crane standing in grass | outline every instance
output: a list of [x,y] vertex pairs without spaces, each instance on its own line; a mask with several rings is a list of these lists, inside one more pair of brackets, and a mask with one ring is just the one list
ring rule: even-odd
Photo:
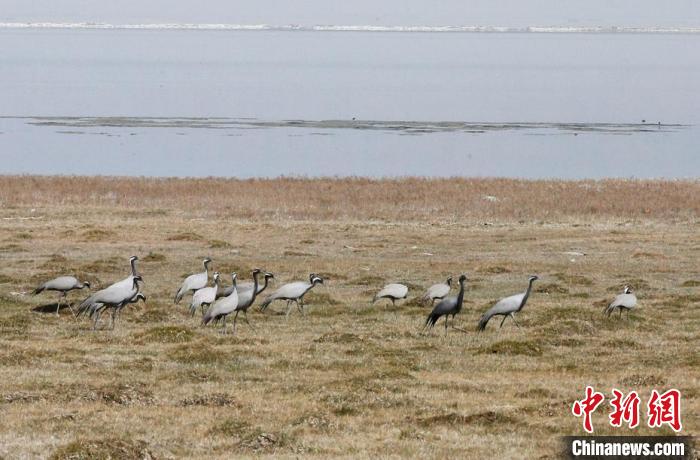
[[[249,321],[247,317],[247,311],[254,302],[259,291],[258,280],[258,275],[263,271],[257,268],[252,271],[253,285],[245,284],[246,288],[245,290],[239,290],[236,285],[236,289],[238,296],[238,304],[236,307],[233,322],[233,333],[235,336],[237,324],[237,318],[240,312],[243,312],[245,321],[251,328],[255,329]],[[214,317],[213,321],[217,324],[219,318]]]
[[205,306],[207,307],[216,300],[217,294],[223,291],[220,282],[220,274],[216,271],[213,276],[214,286],[201,288],[194,292],[189,310],[192,317],[196,312],[197,308],[201,308],[203,316]]
[[115,283],[106,288],[99,291],[89,297],[82,302],[78,311],[78,316],[87,312],[90,316],[97,315],[93,329],[96,325],[102,310],[109,308],[113,309],[112,315],[113,317],[112,328],[114,324],[114,317],[119,309],[136,297],[139,292],[139,282],[143,280],[139,274],[132,278],[132,285],[127,287],[123,282]]
[[394,283],[384,286],[374,297],[372,303],[373,304],[380,299],[385,298],[391,300],[393,306],[395,307],[395,301],[406,298],[408,294],[408,287],[402,284]]
[[450,315],[452,315],[454,328],[454,317],[461,311],[464,298],[465,284],[467,277],[463,273],[459,278],[460,289],[458,295],[445,298],[439,302],[428,316],[425,323],[424,330],[427,328],[431,329],[436,324],[440,317],[445,316],[445,331],[447,334],[448,320]]
[[442,300],[449,294],[451,287],[452,279],[454,279],[450,275],[444,283],[435,284],[429,287],[421,298],[421,302],[425,304],[429,304],[432,306],[436,300]]
[[238,293],[236,287],[236,282],[237,274],[232,272],[233,291],[228,296],[219,298],[206,312],[202,320],[202,325],[206,325],[213,321],[216,322],[223,318],[222,333],[226,335],[226,320],[228,315],[235,311],[238,306]]
[[[79,290],[85,288],[90,288],[90,283],[86,281],[85,282],[81,282],[73,276],[61,276],[46,282],[37,287],[31,294],[36,295],[46,290],[49,291],[55,291],[59,293],[56,309],[56,314],[58,317],[61,304],[61,300],[66,298],[67,293],[72,290]],[[69,303],[67,304],[73,314],[72,307]]]
[[608,317],[614,312],[615,308],[619,308],[619,318],[621,318],[623,309],[627,311],[627,316],[629,319],[629,312],[636,307],[637,303],[637,298],[632,292],[629,286],[624,286],[623,293],[618,295],[608,306],[604,311],[604,312]]
[[500,324],[499,328],[501,328],[507,317],[511,317],[516,326],[520,327],[516,320],[514,315],[523,309],[531,293],[533,282],[539,278],[535,275],[529,276],[529,282],[527,290],[525,292],[504,298],[500,300],[483,315],[478,324],[478,330],[483,331],[491,318],[500,315],[504,317]]
[[[256,289],[256,296],[262,293],[268,286],[269,280],[274,278],[274,274],[268,272],[264,272],[264,284],[260,285],[259,282]],[[252,289],[255,283],[252,282],[242,282],[237,284],[236,289],[239,293],[239,294]],[[225,288],[219,293],[217,293],[217,298],[228,296],[233,290],[233,286],[228,286],[230,287]]]
[[309,275],[309,282],[302,281],[285,284],[268,296],[263,302],[260,307],[260,311],[265,311],[269,305],[271,303],[276,300],[286,300],[287,302],[286,317],[288,317],[291,310],[291,304],[292,302],[296,303],[303,316],[305,316],[303,298],[313,287],[324,282],[322,278],[314,273]]
[[189,292],[193,292],[206,287],[208,283],[209,264],[213,261],[208,257],[203,260],[204,272],[191,275],[186,278],[181,285],[174,298],[174,303],[178,304],[184,296]]

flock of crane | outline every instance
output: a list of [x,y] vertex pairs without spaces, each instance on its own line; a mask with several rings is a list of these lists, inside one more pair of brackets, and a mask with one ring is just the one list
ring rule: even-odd
[[[203,263],[204,271],[189,276],[183,281],[174,298],[174,303],[178,304],[188,293],[193,295],[188,309],[192,316],[201,309],[203,325],[221,323],[221,333],[227,333],[226,324],[227,317],[233,313],[233,334],[235,334],[238,315],[242,312],[244,320],[252,327],[247,317],[247,311],[261,293],[267,289],[270,279],[274,279],[274,274],[255,268],[252,272],[252,282],[238,282],[236,273],[231,274],[232,283],[228,288],[223,286],[220,273],[213,272],[213,285],[209,286],[211,258],[204,258]],[[111,311],[111,330],[124,307],[147,299],[141,291],[142,276],[138,272],[136,264],[139,257],[133,256],[129,259],[131,273],[128,277],[92,294],[80,303],[76,313],[69,302],[67,305],[76,317],[87,314],[93,321],[93,331],[97,328],[101,316],[107,309]],[[452,288],[452,276],[442,283],[430,286],[421,298],[423,302],[434,306],[427,318],[423,330],[431,329],[443,316],[446,333],[450,315],[453,320],[453,328],[465,331],[454,326],[454,318],[461,311],[467,277],[463,274],[459,278],[459,290],[457,296],[448,296]],[[260,311],[265,311],[271,303],[277,300],[286,301],[286,316],[288,317],[294,303],[304,317],[304,296],[317,285],[324,283],[323,277],[311,272],[308,281],[299,281],[285,284],[267,296],[260,306]],[[483,314],[478,324],[477,330],[483,331],[493,316],[502,316],[500,328],[508,317],[520,328],[514,316],[524,308],[532,291],[533,284],[539,277],[529,276],[527,288],[524,292],[501,299]],[[47,291],[58,292],[57,314],[69,291],[90,288],[89,281],[82,282],[73,276],[61,276],[41,284],[33,291],[34,295]],[[636,307],[637,298],[626,285],[623,293],[617,296],[603,311],[609,316],[618,308],[621,317],[624,309],[628,312]],[[372,304],[381,299],[388,299],[394,304],[398,300],[407,298],[409,288],[402,284],[388,284],[375,295]],[[264,279],[261,284],[258,278],[262,273]]]

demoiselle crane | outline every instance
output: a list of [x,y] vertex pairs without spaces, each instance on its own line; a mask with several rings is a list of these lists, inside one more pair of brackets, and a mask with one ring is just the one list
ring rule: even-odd
[[454,279],[450,275],[444,283],[435,284],[429,287],[421,298],[421,302],[425,303],[434,304],[435,300],[442,300],[449,294],[451,287],[452,279]]
[[[262,285],[258,283],[256,292],[256,296],[261,294],[268,286],[269,280],[274,278],[274,274],[268,272],[264,272],[264,282]],[[252,282],[242,282],[237,284],[237,290],[239,295],[243,292],[247,290],[252,290],[254,283]],[[217,294],[217,298],[229,295],[232,292],[233,286],[228,287],[223,289],[223,291],[219,294]]]
[[504,324],[506,317],[510,317],[517,326],[520,327],[516,320],[514,315],[522,310],[526,304],[531,292],[533,283],[534,281],[539,279],[537,276],[533,275],[529,277],[528,287],[525,292],[507,297],[500,300],[483,315],[478,324],[478,330],[483,331],[491,318],[499,315],[504,317],[500,324],[499,329]]
[[[76,278],[72,276],[61,276],[46,282],[37,287],[31,294],[36,295],[44,291],[54,291],[59,293],[56,310],[56,314],[58,317],[61,304],[61,300],[66,298],[67,293],[72,290],[79,290],[85,288],[90,288],[90,283],[86,281],[85,282],[81,282]],[[75,314],[69,302],[68,306],[73,314]]]
[[232,273],[232,277],[233,289],[230,295],[222,297],[215,301],[205,314],[202,320],[202,324],[206,325],[215,320],[217,321],[223,318],[222,333],[226,334],[226,320],[228,315],[235,311],[238,305],[238,295],[236,287],[236,280],[237,276],[236,273]]
[[198,307],[202,309],[202,316],[204,313],[204,306],[210,306],[216,299],[217,293],[221,292],[220,274],[216,271],[213,275],[214,286],[201,288],[194,292],[191,303],[189,308],[191,316],[193,317]]
[[122,287],[126,290],[132,286],[134,277],[140,276],[137,269],[136,262],[140,259],[135,255],[130,257],[129,261],[131,270],[131,274],[129,276],[122,280],[113,284],[113,286],[117,286]]
[[454,317],[461,311],[464,298],[465,284],[467,277],[463,273],[459,278],[460,289],[458,295],[448,297],[442,300],[436,305],[428,316],[426,320],[424,328],[432,329],[439,319],[443,316],[445,317],[445,332],[447,332],[448,322],[449,316],[452,315],[454,328]]
[[138,292],[132,298],[117,305],[108,307],[101,304],[96,308],[90,311],[90,318],[94,317],[93,330],[97,329],[96,328],[102,313],[108,308],[112,309],[110,328],[113,330],[117,318],[121,317],[121,311],[129,304],[134,304],[141,300],[145,303],[146,301],[146,297],[142,292]]
[[139,274],[133,277],[131,286],[127,288],[122,282],[115,283],[106,288],[101,290],[90,296],[82,302],[78,310],[78,315],[88,313],[92,315],[106,308],[112,308],[117,309],[124,303],[128,302],[138,294],[139,290],[138,283],[143,280]]
[[199,273],[188,276],[182,283],[174,298],[174,303],[177,304],[181,301],[182,297],[188,293],[206,287],[208,283],[209,269],[209,264],[213,261],[208,257],[203,260],[204,272]]
[[635,308],[637,304],[637,298],[632,292],[629,286],[624,286],[623,293],[618,295],[614,299],[605,310],[604,312],[608,317],[613,313],[616,308],[619,309],[619,317],[621,318],[623,309],[627,311],[627,315],[629,318],[629,311]]
[[[258,276],[261,272],[261,270],[256,268],[252,271],[253,285],[248,289],[241,291],[236,287],[238,295],[238,304],[235,310],[233,326],[233,334],[235,335],[237,324],[237,318],[239,313],[243,311],[244,319],[249,326],[253,327],[250,323],[247,317],[247,311],[254,302],[258,294]],[[214,322],[218,322],[218,318],[214,318]]]
[[373,304],[380,299],[385,298],[391,300],[393,306],[395,306],[395,301],[401,299],[405,299],[408,294],[408,287],[402,284],[393,283],[385,286],[374,296],[372,303]]
[[310,290],[318,284],[323,284],[324,282],[320,276],[312,273],[308,282],[302,281],[285,284],[272,293],[265,299],[261,305],[260,310],[265,311],[272,302],[276,300],[286,300],[287,302],[286,317],[288,317],[291,309],[292,302],[296,303],[297,307],[305,317],[303,298]]

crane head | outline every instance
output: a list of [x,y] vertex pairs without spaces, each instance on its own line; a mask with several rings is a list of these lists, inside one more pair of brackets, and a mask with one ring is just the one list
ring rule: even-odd
[[462,274],[461,276],[460,274],[459,281],[460,283],[464,283],[467,279],[467,278],[466,274]]
[[536,275],[532,275],[529,277],[529,281],[532,282],[539,279],[540,278]]

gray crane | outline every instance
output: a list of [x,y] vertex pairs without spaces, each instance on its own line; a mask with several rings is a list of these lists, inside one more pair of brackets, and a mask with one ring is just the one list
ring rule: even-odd
[[637,303],[637,298],[632,292],[629,286],[624,286],[623,293],[618,295],[608,306],[603,312],[609,317],[614,311],[617,307],[619,310],[619,317],[621,318],[623,309],[627,311],[627,316],[629,319],[629,312],[636,307]]
[[194,316],[197,308],[201,308],[203,316],[205,306],[207,307],[217,299],[217,294],[223,292],[220,281],[220,274],[216,271],[213,276],[214,286],[201,288],[194,292],[191,303],[189,308],[191,316]]
[[[72,276],[61,276],[46,282],[37,287],[31,294],[36,295],[44,291],[54,291],[59,292],[56,310],[56,314],[58,317],[61,304],[61,300],[66,298],[67,293],[72,290],[79,290],[85,288],[90,288],[90,283],[86,281],[85,282],[81,282],[76,278]],[[73,314],[76,315],[69,302],[67,305]]]
[[[259,292],[258,285],[258,276],[262,271],[256,268],[252,271],[253,283],[250,288],[242,291],[236,287],[238,295],[238,304],[235,309],[233,328],[233,333],[235,336],[237,324],[237,316],[242,311],[244,315],[244,319],[249,326],[254,329],[247,317],[247,311],[254,302]],[[214,316],[213,320],[217,324],[220,318]]]
[[131,274],[123,280],[117,282],[112,286],[118,286],[122,287],[126,289],[130,288],[132,286],[134,277],[139,276],[137,268],[136,263],[139,259],[136,255],[130,257],[129,261],[131,270]]
[[213,261],[208,257],[203,260],[204,272],[199,273],[188,276],[182,283],[174,298],[174,303],[177,305],[186,294],[206,287],[208,283],[209,264]]
[[272,302],[276,300],[286,300],[287,302],[286,317],[288,317],[291,309],[292,302],[295,302],[301,313],[305,316],[303,298],[310,290],[318,284],[324,284],[323,278],[313,273],[309,276],[309,282],[303,281],[289,283],[282,286],[267,297],[260,306],[260,311],[265,311]]
[[[268,286],[269,279],[274,279],[274,274],[268,272],[264,272],[264,284],[260,285],[258,282],[256,296],[261,294]],[[242,282],[238,283],[236,288],[239,294],[247,290],[252,289],[254,282]],[[217,294],[217,298],[222,297],[229,296],[233,289],[233,286],[228,286],[230,287],[224,288],[222,292]]]
[[433,305],[436,300],[441,300],[447,296],[450,292],[452,280],[452,275],[446,279],[445,283],[441,283],[435,284],[429,287],[421,298],[422,303]]
[[447,334],[448,320],[450,315],[452,315],[453,323],[454,328],[454,317],[461,311],[464,298],[465,284],[467,277],[463,273],[459,278],[460,289],[458,295],[448,297],[440,301],[434,308],[427,318],[423,329],[432,329],[439,319],[440,317],[445,316],[445,331]]
[[374,296],[372,303],[373,304],[380,299],[385,298],[391,300],[393,306],[395,306],[395,301],[406,298],[408,294],[408,287],[402,284],[393,283],[385,286]]
[[529,279],[527,290],[525,292],[507,297],[500,300],[483,315],[478,324],[478,330],[483,331],[491,318],[499,315],[504,317],[500,324],[499,329],[503,324],[508,316],[511,318],[518,328],[520,327],[516,320],[514,315],[523,309],[531,293],[533,282],[539,279],[538,276],[532,275]]
[[121,310],[129,304],[134,304],[141,300],[145,303],[147,299],[143,293],[137,291],[137,294],[130,299],[115,306],[108,307],[102,304],[97,308],[90,311],[90,318],[94,317],[93,330],[96,330],[96,328],[102,313],[108,308],[112,310],[110,326],[110,329],[113,330],[115,325],[116,319],[121,316]]
[[236,287],[236,280],[237,276],[236,273],[232,273],[232,277],[233,289],[230,295],[218,299],[214,303],[206,312],[202,320],[202,325],[206,326],[206,325],[215,320],[218,322],[218,320],[223,319],[222,329],[222,333],[226,334],[226,320],[228,315],[235,311],[238,305],[238,295]]
[[106,288],[99,291],[89,297],[82,302],[78,310],[78,316],[87,313],[91,316],[96,314],[99,321],[99,314],[103,309],[108,308],[118,309],[135,297],[139,292],[139,283],[142,279],[141,275],[137,275],[132,278],[132,285],[128,288],[121,282],[115,283]]

